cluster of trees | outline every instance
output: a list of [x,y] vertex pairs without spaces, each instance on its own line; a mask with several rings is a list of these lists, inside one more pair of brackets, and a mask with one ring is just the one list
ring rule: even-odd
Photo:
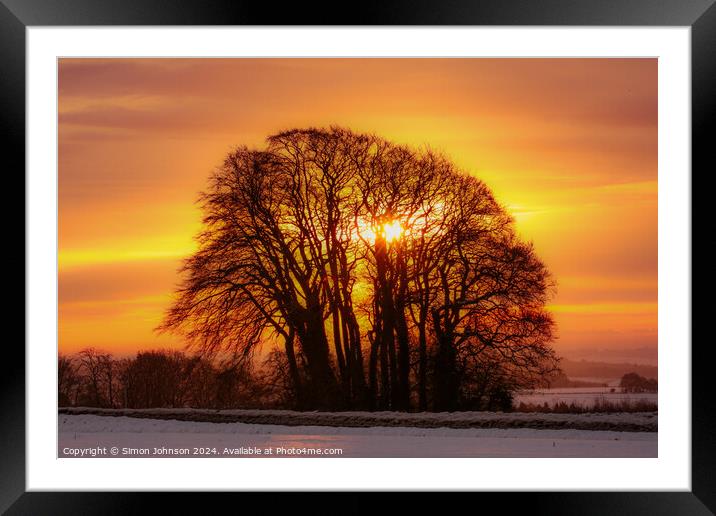
[[198,237],[199,250],[185,262],[176,299],[159,330],[180,333],[200,355],[240,364],[252,362],[259,348],[268,359],[268,367],[280,378],[293,407],[302,409],[427,410],[481,409],[499,405],[517,388],[533,386],[558,367],[551,345],[554,321],[544,307],[553,285],[548,271],[531,246],[517,238],[512,220],[483,182],[458,170],[452,163],[435,152],[396,145],[379,137],[335,128],[293,130],[270,136],[265,149],[236,148],[214,172],[200,200],[204,211],[204,229]]
[[223,368],[200,356],[189,356],[182,352],[161,350],[141,352],[132,358],[115,358],[110,354],[89,347],[74,355],[60,355],[58,361],[58,406],[88,406],[108,408],[158,408],[190,407],[223,409],[230,408],[256,408],[288,406],[281,390],[270,376],[262,376],[247,368]]
[[658,383],[656,379],[644,377],[634,372],[624,374],[620,381],[620,385],[622,392],[631,393],[654,392],[658,392]]

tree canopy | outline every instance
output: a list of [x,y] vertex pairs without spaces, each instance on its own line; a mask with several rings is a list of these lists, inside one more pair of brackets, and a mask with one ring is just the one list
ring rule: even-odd
[[328,129],[296,129],[269,136],[264,149],[235,148],[211,175],[207,189],[199,196],[204,215],[197,252],[186,260],[176,298],[159,330],[181,333],[190,345],[209,356],[222,355],[238,362],[255,360],[259,347],[270,346],[268,366],[285,373],[297,409],[442,410],[485,407],[515,388],[529,386],[556,368],[557,362],[552,346],[554,323],[545,305],[553,288],[552,278],[530,243],[519,240],[512,219],[483,182],[463,172],[437,152],[394,144],[378,136],[332,127]]

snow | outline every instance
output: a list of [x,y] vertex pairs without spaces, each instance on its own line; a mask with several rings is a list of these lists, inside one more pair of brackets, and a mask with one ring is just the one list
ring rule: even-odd
[[[551,407],[560,402],[568,404],[572,403],[584,407],[592,407],[597,401],[604,402],[619,403],[626,401],[633,403],[643,401],[658,404],[658,393],[625,393],[619,392],[619,388],[609,387],[580,387],[578,388],[565,388],[537,389],[530,391],[524,391],[517,394],[514,399],[515,407],[522,403],[543,405],[546,401]],[[615,392],[610,391],[614,388]]]
[[[58,456],[63,457],[91,456],[112,457],[153,456],[256,457],[255,449],[264,452],[270,448],[274,457],[316,456],[318,449],[324,455],[350,457],[658,457],[657,432],[596,431],[573,429],[498,428],[423,428],[400,426],[356,427],[271,425],[267,424],[223,423],[115,416],[59,414]],[[110,454],[111,447],[116,447],[118,455]]]

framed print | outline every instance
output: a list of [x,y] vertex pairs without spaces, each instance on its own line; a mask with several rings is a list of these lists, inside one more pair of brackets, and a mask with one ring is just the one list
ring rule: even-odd
[[[713,512],[711,409],[705,370],[710,364],[701,318],[712,304],[694,295],[707,290],[710,277],[695,248],[708,242],[695,231],[709,219],[695,209],[693,182],[713,161],[707,134],[712,122],[716,8],[709,2],[603,4],[556,1],[538,12],[521,2],[417,8],[396,3],[345,19],[337,15],[264,11],[253,5],[145,4],[2,2],[4,131],[19,168],[24,166],[26,199],[26,348],[12,359],[4,394],[3,507],[14,513],[136,511],[143,499],[135,491],[481,491],[530,491],[514,499],[548,513],[603,513],[613,506],[638,514]],[[355,512],[371,503],[364,493],[352,497]],[[191,512],[184,496],[166,503]]]

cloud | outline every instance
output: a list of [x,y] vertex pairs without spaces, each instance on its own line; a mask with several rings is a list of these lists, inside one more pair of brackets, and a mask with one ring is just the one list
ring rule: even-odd
[[561,337],[556,347],[606,344],[656,346],[656,312],[649,308],[657,299],[657,60],[650,59],[61,59],[59,65],[59,181],[60,329],[62,346],[105,343],[120,348],[174,343],[152,335],[152,321],[157,321],[175,284],[180,258],[190,253],[201,221],[195,197],[205,187],[207,175],[234,144],[261,145],[267,135],[292,126],[341,124],[413,145],[429,144],[487,183],[502,203],[512,208],[520,235],[534,243],[538,253],[555,275],[559,288],[554,302]]

